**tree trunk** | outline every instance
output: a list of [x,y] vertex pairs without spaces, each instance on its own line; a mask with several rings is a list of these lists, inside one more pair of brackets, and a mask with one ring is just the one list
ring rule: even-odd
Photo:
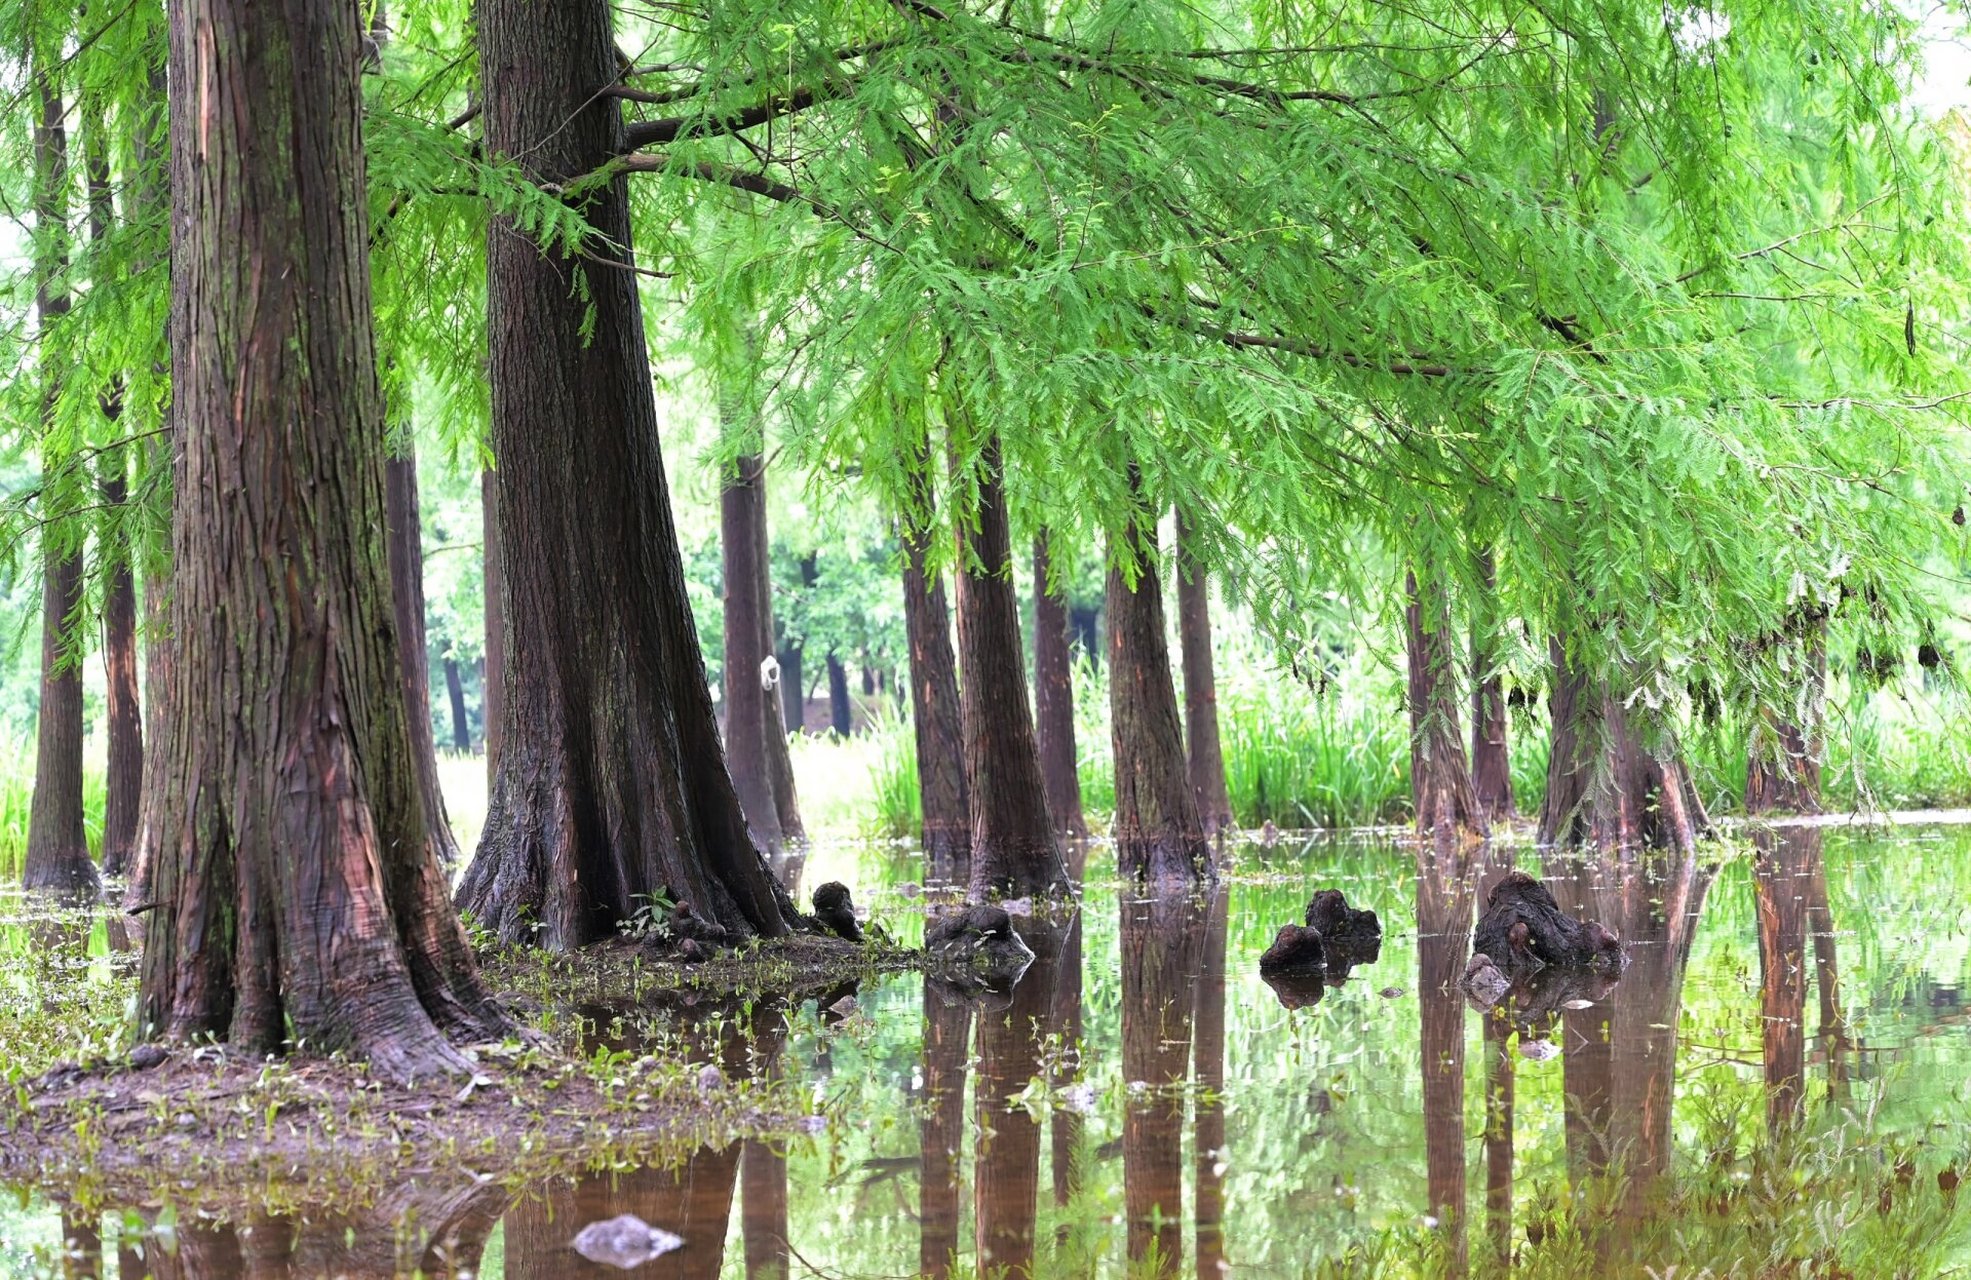
[[1797,826],[1773,829],[1756,829],[1751,833],[1755,849],[1754,880],[1760,966],[1760,1007],[1768,1137],[1776,1143],[1799,1123],[1803,1113],[1806,1057],[1805,1015],[1807,983],[1806,945],[1812,873],[1821,856],[1822,831],[1817,828]]
[[[724,655],[725,749],[736,794],[752,832],[771,856],[784,841],[769,754],[769,710],[777,699],[765,681],[769,625],[763,617],[767,604],[761,593],[768,576],[758,561],[764,550],[758,531],[764,519],[764,458],[756,453],[738,456],[720,488],[720,529],[724,586],[723,617]],[[727,432],[738,430],[730,404],[721,407]]]
[[1474,605],[1471,632],[1472,697],[1471,776],[1479,811],[1488,823],[1506,821],[1515,813],[1509,757],[1508,714],[1503,685],[1491,644],[1493,621],[1491,614],[1494,567],[1490,552],[1480,555],[1481,588]]
[[1415,573],[1406,574],[1407,701],[1411,725],[1411,780],[1418,827],[1442,855],[1471,837],[1486,835],[1489,826],[1477,800],[1467,764],[1459,720],[1449,609],[1440,585],[1420,586]]
[[1036,737],[1048,810],[1058,829],[1077,840],[1089,835],[1080,794],[1075,735],[1072,669],[1066,600],[1052,585],[1048,535],[1044,529],[1034,539],[1034,621],[1033,646]]
[[785,643],[776,654],[780,669],[780,699],[784,724],[795,732],[804,731],[806,727],[805,705],[807,692],[804,673],[803,648],[799,644]]
[[837,654],[831,650],[826,659],[832,732],[839,738],[847,738],[853,733],[853,709],[847,671]]
[[[1114,838],[1122,874],[1162,889],[1179,889],[1202,882],[1213,874],[1211,850],[1202,826],[1185,755],[1168,652],[1154,530],[1132,522],[1112,549],[1106,589],[1109,643],[1111,724],[1115,778]],[[1136,581],[1132,588],[1126,576],[1133,571]]]
[[431,716],[422,570],[421,514],[415,454],[407,447],[403,455],[388,458],[385,469],[387,548],[401,674],[411,747],[421,799],[443,866],[455,867],[460,855],[449,821],[437,769],[435,739]]
[[1629,726],[1622,700],[1571,664],[1561,637],[1550,639],[1552,728],[1547,787],[1540,817],[1538,841],[1543,845],[1593,845],[1605,849],[1647,844],[1689,851],[1710,828],[1702,803],[1678,760],[1658,760],[1642,747]]
[[1824,623],[1815,623],[1810,635],[1796,647],[1808,671],[1801,716],[1789,722],[1767,712],[1757,721],[1750,745],[1744,803],[1748,815],[1772,813],[1816,814],[1820,811],[1822,736],[1820,729],[1825,698],[1826,664]]
[[471,750],[471,734],[468,714],[459,665],[455,658],[448,656],[443,660],[452,725],[452,743],[454,750],[462,753]]
[[[103,642],[107,711],[108,765],[101,869],[105,876],[124,877],[130,872],[142,816],[143,756],[143,716],[139,693],[135,584],[127,512],[129,451],[121,445],[106,449],[99,458],[99,486],[105,514],[97,537],[103,584]],[[110,235],[113,206],[108,140],[100,102],[85,97],[85,148],[91,241],[100,247]],[[115,427],[122,415],[121,382],[106,387],[100,400],[107,426]]]
[[968,886],[971,897],[1062,893],[1069,887],[1060,846],[1047,808],[1026,682],[1020,619],[1011,562],[1010,536],[1000,444],[995,434],[987,439],[982,457],[976,509],[959,573],[958,615],[964,755],[972,817],[971,861]]
[[[489,360],[505,613],[516,644],[508,656],[506,721],[482,844],[460,888],[459,901],[502,940],[567,948],[606,937],[650,900],[664,893],[737,935],[782,936],[798,917],[752,840],[727,770],[686,591],[661,453],[635,274],[538,245],[505,218],[494,218],[488,241]],[[621,149],[621,103],[601,92],[619,76],[608,3],[582,0],[546,7],[523,0],[486,0],[478,9],[485,152],[517,162],[531,179],[557,185],[594,172]],[[614,260],[633,256],[626,178],[585,189],[584,213]]]
[[170,10],[170,77],[206,91],[171,97],[173,422],[183,470],[174,511],[170,718],[161,775],[155,879],[158,909],[143,951],[139,1025],[146,1033],[185,1040],[219,1036],[247,1055],[293,1045],[363,1057],[386,1079],[471,1068],[445,1038],[503,1035],[507,1023],[484,997],[437,859],[436,817],[423,806],[404,703],[386,554],[385,433],[371,325],[356,9],[326,0],[289,0],[252,7],[188,0]]
[[[805,829],[801,818],[792,765],[784,698],[770,694],[763,700],[764,742],[767,766],[783,842],[793,843],[805,841]],[[764,471],[761,472],[762,499],[754,509],[754,536],[757,549],[755,557],[758,573],[760,642],[759,653],[763,656],[773,652],[776,625],[774,619],[770,542],[764,499]]]
[[99,546],[104,575],[103,622],[108,732],[108,766],[102,856],[102,874],[117,877],[127,876],[133,863],[141,819],[144,770],[143,714],[139,693],[135,583],[127,534],[114,510],[127,502],[127,460],[121,447],[103,454],[102,498],[114,513]]
[[903,595],[917,776],[919,785],[927,879],[948,881],[962,879],[969,873],[971,821],[956,661],[952,650],[951,625],[942,575],[930,572],[927,559],[931,507],[928,462],[919,454],[911,475],[919,487],[917,511],[907,514],[900,530],[904,550]]
[[[23,872],[25,888],[76,896],[94,896],[100,885],[84,834],[82,760],[84,716],[77,617],[82,604],[83,560],[79,537],[51,478],[44,486],[41,536],[43,565],[42,658],[35,775]],[[61,94],[36,50],[34,77],[40,100],[40,117],[34,131],[35,274],[38,336],[42,342],[70,308],[66,292],[67,143]],[[44,371],[44,402],[51,425],[58,388],[53,371]]]
[[504,737],[505,686],[507,674],[506,651],[505,594],[501,571],[502,560],[497,475],[490,467],[481,472],[484,639],[484,665],[482,681],[482,719],[489,784],[497,775],[498,761]]
[[1193,548],[1194,536],[1180,511],[1177,522],[1177,549],[1179,630],[1185,701],[1184,720],[1190,779],[1203,829],[1208,835],[1233,825],[1219,730],[1207,575]]

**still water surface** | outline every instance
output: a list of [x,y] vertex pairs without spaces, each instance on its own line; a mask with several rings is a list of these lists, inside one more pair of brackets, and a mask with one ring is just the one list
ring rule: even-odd
[[[35,1193],[0,1209],[0,1273],[176,1278],[431,1275],[528,1278],[987,1275],[1254,1275],[1495,1273],[1519,1261],[1544,1274],[1937,1274],[1971,1265],[1947,1183],[1971,1161],[1971,1036],[1963,1003],[1971,956],[1971,828],[1788,830],[1759,833],[1719,865],[1651,853],[1561,862],[1524,848],[1490,847],[1449,866],[1398,842],[1358,840],[1234,848],[1227,883],[1195,902],[1134,902],[1098,873],[1074,914],[1024,924],[1039,957],[1009,993],[971,998],[914,975],[831,996],[724,1053],[726,1070],[771,1071],[806,1083],[817,1118],[807,1133],[697,1153],[681,1166],[561,1181],[519,1195],[472,1185],[381,1189],[376,1210],[357,1219],[291,1212],[226,1223],[179,1218],[157,1232],[158,1205],[67,1223]],[[1458,990],[1476,907],[1492,883],[1515,864],[1543,875],[1564,908],[1612,926],[1629,945],[1629,969],[1613,987],[1530,991],[1507,1018],[1473,1011]],[[1379,959],[1336,985],[1276,991],[1257,975],[1257,955],[1317,888],[1335,886],[1380,913],[1386,933]],[[843,878],[903,935],[919,929],[914,860],[885,848],[819,850],[807,879]],[[682,1247],[628,1271],[586,1260],[570,1243],[582,1226],[626,1211],[683,1238]]]

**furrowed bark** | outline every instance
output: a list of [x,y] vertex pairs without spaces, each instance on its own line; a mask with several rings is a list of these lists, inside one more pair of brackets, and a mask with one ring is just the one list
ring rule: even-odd
[[1068,887],[1065,864],[1047,807],[1026,684],[1020,621],[1013,577],[1002,456],[997,436],[988,436],[982,457],[974,526],[966,532],[959,576],[958,616],[964,756],[972,815],[971,861],[968,888],[970,897],[1064,893]]
[[927,874],[933,880],[956,881],[969,875],[971,820],[957,670],[951,637],[951,623],[942,575],[929,569],[931,494],[927,460],[919,455],[911,475],[920,488],[914,510],[899,525],[904,554],[903,593],[913,725]]
[[287,0],[255,6],[188,0],[171,9],[171,80],[205,90],[171,98],[173,431],[182,452],[173,525],[171,708],[161,764],[153,916],[142,959],[140,1031],[172,1039],[223,1038],[241,1052],[346,1050],[398,1081],[471,1067],[446,1038],[502,1035],[507,1023],[485,998],[446,892],[430,815],[422,803],[403,694],[386,553],[385,430],[371,323],[357,10],[331,0]]
[[471,750],[471,731],[459,664],[455,658],[448,656],[443,659],[449,708],[452,726],[452,745],[454,750],[462,753]]
[[[84,566],[80,541],[60,507],[64,499],[44,484],[41,538],[43,569],[42,655],[34,782],[23,871],[24,888],[72,896],[94,896],[100,885],[84,836],[82,762],[84,711],[76,621],[81,609]],[[68,265],[66,238],[68,157],[61,94],[45,62],[50,55],[37,48],[33,75],[41,111],[34,132],[35,273],[38,338],[42,343],[70,309],[63,279]],[[58,389],[53,374],[44,374],[44,411],[50,428]]]
[[1508,743],[1508,712],[1503,685],[1490,637],[1492,596],[1495,570],[1490,551],[1481,553],[1479,560],[1481,584],[1472,612],[1471,641],[1472,690],[1471,775],[1479,810],[1489,822],[1500,822],[1513,817],[1514,805]]
[[[566,948],[604,938],[655,896],[666,894],[738,936],[784,935],[799,918],[752,841],[727,769],[692,618],[669,500],[635,274],[535,242],[505,218],[494,218],[488,232],[489,361],[504,609],[511,636],[499,762],[480,848],[460,888],[459,902],[503,940]],[[601,0],[577,0],[546,7],[523,0],[487,0],[478,10],[485,149],[543,183],[561,184],[597,170],[622,148],[621,104],[601,92],[619,78],[609,6]],[[585,189],[583,213],[615,261],[633,257],[626,177]]]
[[1465,1006],[1457,984],[1466,964],[1473,917],[1473,870],[1458,846],[1447,849],[1433,845],[1417,850],[1418,975],[1422,1088],[1426,1150],[1426,1189],[1429,1213],[1438,1220],[1460,1274],[1465,1257],[1466,1143],[1464,1123]]
[[[749,826],[770,855],[784,840],[768,754],[769,708],[778,698],[764,683],[766,625],[762,616],[766,605],[760,594],[767,577],[757,559],[763,550],[757,529],[764,516],[764,458],[756,453],[738,456],[720,487],[720,528],[724,590],[724,654],[725,748],[735,790]],[[736,431],[731,405],[721,407],[728,431]]]
[[498,760],[503,739],[507,645],[497,480],[495,471],[490,468],[481,471],[484,620],[484,666],[482,682],[482,715],[489,784],[497,775]]
[[1213,653],[1208,581],[1203,563],[1195,553],[1195,535],[1180,510],[1177,520],[1177,560],[1179,631],[1184,687],[1184,719],[1190,778],[1203,828],[1208,836],[1233,825],[1220,738]]
[[437,769],[435,739],[429,707],[429,681],[422,568],[421,515],[415,455],[407,444],[403,455],[387,458],[385,474],[386,494],[387,551],[402,684],[411,748],[421,798],[442,865],[452,867],[459,861],[459,849],[451,830]]
[[1440,585],[1421,586],[1414,571],[1406,575],[1407,702],[1410,717],[1412,789],[1419,829],[1442,854],[1470,838],[1484,836],[1489,828],[1473,788],[1459,724],[1455,661],[1452,656],[1449,608]]
[[1590,845],[1605,849],[1647,845],[1689,851],[1711,829],[1707,813],[1679,760],[1658,760],[1643,747],[1630,726],[1622,700],[1571,662],[1561,637],[1550,639],[1552,732],[1546,794],[1540,816],[1538,841],[1543,845]]
[[1203,829],[1185,755],[1168,652],[1154,528],[1133,521],[1115,540],[1107,580],[1111,724],[1116,800],[1114,831],[1119,867],[1124,875],[1163,890],[1181,889],[1208,879],[1213,873],[1211,849]]
[[[135,579],[125,505],[128,499],[129,450],[121,445],[105,450],[98,460],[98,486],[106,512],[97,536],[103,586],[102,622],[106,696],[108,762],[101,873],[120,878],[129,874],[141,824],[144,766],[142,705],[139,694]],[[99,103],[85,97],[85,153],[91,241],[100,247],[108,238],[114,213],[107,136]],[[122,417],[122,389],[116,382],[102,392],[101,405],[106,423],[113,431]]]
[[1053,586],[1048,535],[1044,529],[1034,539],[1034,619],[1033,646],[1036,737],[1048,810],[1058,829],[1073,839],[1083,839],[1089,834],[1080,795],[1075,734],[1072,665],[1066,600]]

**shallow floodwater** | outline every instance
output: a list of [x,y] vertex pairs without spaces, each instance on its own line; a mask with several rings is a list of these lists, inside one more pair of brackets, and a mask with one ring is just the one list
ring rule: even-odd
[[[1135,902],[1097,873],[1077,914],[1027,925],[1039,956],[1010,992],[967,995],[913,974],[830,996],[761,1033],[747,1056],[759,1069],[804,1082],[815,1118],[780,1141],[702,1150],[680,1166],[563,1180],[510,1197],[498,1187],[378,1188],[377,1209],[356,1218],[289,1209],[222,1224],[147,1205],[66,1220],[38,1193],[0,1203],[0,1273],[181,1277],[388,1275],[394,1270],[476,1277],[736,1276],[1484,1274],[1519,1263],[1542,1274],[1938,1274],[1971,1262],[1951,1185],[1971,1160],[1971,1032],[1963,1003],[1971,956],[1971,827],[1881,831],[1803,828],[1749,834],[1721,865],[1655,854],[1563,861],[1504,846],[1446,865],[1401,842],[1354,840],[1232,847],[1225,885],[1195,902]],[[1544,876],[1564,908],[1609,924],[1627,943],[1631,962],[1619,983],[1526,990],[1504,1016],[1475,1012],[1458,990],[1477,902],[1514,863]],[[1275,990],[1257,975],[1257,956],[1317,888],[1335,886],[1382,916],[1381,955],[1336,984]],[[877,918],[908,939],[921,929],[920,868],[908,850],[834,846],[813,853],[806,880],[846,879]],[[571,1243],[581,1227],[626,1212],[677,1235],[683,1246],[628,1271],[586,1259]]]

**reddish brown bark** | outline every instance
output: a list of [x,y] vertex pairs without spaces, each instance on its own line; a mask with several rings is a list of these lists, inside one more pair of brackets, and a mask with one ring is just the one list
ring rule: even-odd
[[[510,634],[503,733],[484,835],[459,892],[459,903],[505,941],[571,948],[607,936],[651,899],[666,894],[738,936],[785,934],[798,917],[752,841],[727,769],[686,591],[661,451],[635,274],[538,244],[503,217],[493,219],[488,240],[489,363],[504,607]],[[610,8],[603,0],[577,0],[544,8],[527,0],[488,0],[477,9],[485,150],[556,186],[596,171],[622,148],[621,104],[600,92],[619,77]],[[634,256],[626,180],[582,187],[583,213],[616,261]]]
[[[42,530],[43,590],[42,653],[34,783],[23,871],[24,887],[70,896],[95,895],[100,885],[84,834],[82,793],[83,701],[77,621],[82,602],[83,556],[73,521],[60,509],[63,501],[53,481],[44,485]],[[63,279],[68,263],[66,236],[68,157],[61,95],[38,49],[34,77],[41,113],[34,131],[34,171],[36,307],[38,331],[44,340],[70,309]],[[46,372],[44,398],[51,415],[57,390],[53,372]]]
[[327,0],[290,0],[258,6],[190,0],[171,11],[171,79],[207,87],[207,93],[172,97],[174,432],[182,452],[173,533],[171,715],[163,752],[154,891],[159,904],[143,953],[139,1027],[172,1038],[222,1037],[247,1054],[304,1044],[311,1052],[345,1049],[394,1079],[470,1067],[445,1037],[500,1035],[506,1023],[484,996],[446,890],[412,755],[392,615],[385,540],[384,426],[370,316],[356,10]]
[[1471,632],[1472,717],[1470,771],[1479,812],[1490,822],[1500,822],[1513,817],[1514,801],[1510,769],[1507,708],[1502,679],[1492,647],[1494,563],[1489,551],[1480,555],[1480,587],[1474,602]]
[[1413,571],[1406,576],[1407,701],[1411,731],[1411,783],[1419,831],[1430,839],[1442,857],[1471,837],[1486,835],[1489,826],[1473,788],[1460,727],[1449,610],[1441,585],[1434,583],[1421,584]]
[[1826,665],[1824,624],[1816,624],[1808,638],[1797,646],[1807,671],[1803,714],[1790,721],[1768,712],[1756,721],[1749,750],[1744,806],[1748,814],[1784,813],[1811,814],[1820,812],[1823,744],[1819,727],[1825,695]]
[[1708,815],[1680,760],[1660,760],[1645,749],[1631,727],[1621,699],[1571,663],[1562,638],[1550,639],[1552,724],[1547,788],[1540,817],[1538,841],[1544,845],[1593,845],[1604,849],[1649,845],[1688,851],[1710,830]]
[[[103,586],[102,616],[108,755],[105,813],[101,857],[104,876],[127,876],[134,855],[141,818],[143,775],[143,719],[139,690],[135,587],[131,542],[125,509],[128,495],[129,450],[118,446],[106,449],[99,458],[98,484],[105,513],[97,539]],[[91,242],[100,246],[110,235],[113,209],[108,143],[100,104],[85,97],[85,148]],[[121,386],[112,384],[101,396],[102,411],[112,430],[122,416]]]
[[1179,633],[1184,687],[1184,718],[1189,774],[1203,830],[1210,835],[1233,825],[1220,738],[1213,653],[1208,581],[1202,559],[1196,553],[1196,536],[1180,510],[1177,520],[1177,557]]
[[951,623],[942,576],[931,571],[928,557],[932,506],[928,462],[920,455],[911,475],[919,489],[900,529],[904,553],[903,592],[912,711],[927,877],[936,880],[963,880],[969,872],[971,821],[957,668],[951,640]]
[[422,802],[441,861],[447,868],[456,864],[460,853],[451,830],[437,769],[435,740],[429,705],[429,680],[422,571],[421,515],[415,454],[406,446],[404,454],[388,458],[385,471],[387,550],[400,668],[411,750]]
[[[771,855],[784,840],[769,755],[769,706],[777,704],[777,697],[764,681],[769,631],[764,616],[768,603],[761,595],[768,578],[760,559],[766,550],[760,532],[764,524],[764,458],[755,452],[737,457],[720,487],[720,526],[723,579],[725,749],[735,791],[752,832]],[[737,411],[726,405],[727,431],[737,430],[730,417]]]
[[482,681],[482,718],[489,782],[497,776],[498,760],[504,735],[504,720],[507,642],[501,569],[502,558],[496,472],[489,468],[481,472],[484,638],[484,665]]
[[1211,847],[1204,834],[1184,750],[1171,671],[1157,563],[1154,524],[1134,522],[1117,536],[1111,549],[1106,594],[1108,619],[1111,728],[1115,775],[1114,837],[1122,874],[1163,889],[1179,889],[1208,879],[1213,872]]
[[1075,734],[1071,652],[1066,601],[1052,581],[1048,536],[1044,530],[1034,539],[1034,625],[1033,640],[1035,720],[1036,737],[1048,810],[1058,829],[1075,839],[1086,838],[1088,831],[1080,794]]
[[[769,694],[763,702],[764,742],[767,765],[783,841],[791,844],[805,840],[804,823],[801,819],[789,744],[789,734],[783,697]],[[776,627],[774,619],[770,543],[763,496],[754,512],[755,560],[758,572],[758,596],[762,603],[759,615],[761,658],[773,652]],[[782,672],[783,692],[786,675]]]
[[972,808],[972,837],[968,889],[971,897],[1063,893],[1069,887],[1061,850],[1047,807],[1026,683],[1021,627],[1011,565],[1010,538],[1001,449],[996,435],[988,437],[980,461],[976,506],[961,557],[958,603],[959,654],[964,683],[961,692],[968,798]]
[[1189,1064],[1192,1035],[1193,989],[1206,927],[1201,904],[1193,898],[1167,895],[1133,902],[1125,895],[1119,905],[1121,916],[1123,1079],[1146,1084],[1145,1090],[1131,1089],[1125,1101],[1122,1141],[1127,1252],[1134,1274],[1173,1276],[1182,1273],[1184,1082]]

